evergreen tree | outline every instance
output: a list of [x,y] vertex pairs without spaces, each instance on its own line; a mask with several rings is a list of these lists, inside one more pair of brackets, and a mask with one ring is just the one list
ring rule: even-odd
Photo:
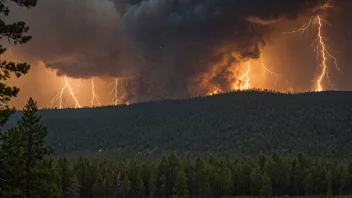
[[157,195],[157,187],[158,181],[157,183],[158,177],[157,170],[154,166],[153,169],[151,171],[149,181],[150,193],[150,197],[153,197],[156,193]]
[[326,191],[326,198],[332,198],[333,196],[333,194],[331,184],[332,175],[330,170],[329,170],[326,177],[326,184],[327,182]]
[[125,174],[123,177],[123,197],[129,197],[129,196],[131,189],[131,183],[128,177],[129,176]]
[[88,160],[90,159],[80,157],[77,162],[74,166],[74,170],[77,177],[79,181],[80,189],[80,196],[83,197],[91,197],[92,193],[91,189],[93,188],[94,183],[96,180],[98,174],[99,174],[97,170],[98,166],[97,167],[98,162],[94,160]]
[[[70,164],[67,158],[65,157],[60,157],[58,160],[58,164],[59,170],[61,177],[60,179],[61,183],[61,188],[63,192],[63,194],[66,194],[66,190],[68,190],[72,184],[71,185],[72,179],[75,176],[72,169],[71,170]],[[77,180],[77,177],[76,178]],[[78,181],[77,182],[78,184]]]
[[100,173],[94,183],[92,190],[93,198],[104,198],[104,189],[105,191],[104,186],[104,180]]
[[69,185],[67,187],[64,192],[64,198],[80,198],[79,190],[80,186],[79,187],[78,177],[77,179],[76,175],[74,175],[70,178],[69,183]]
[[[2,126],[6,123],[9,117],[14,111],[15,109],[9,107],[8,102],[19,93],[19,89],[16,87],[7,86],[5,83],[1,82],[7,80],[11,77],[11,73],[19,77],[27,73],[30,67],[27,63],[13,63],[15,62],[1,60],[0,65],[0,132]],[[25,22],[21,21],[15,22],[11,24],[6,23],[2,17],[0,20],[0,31],[1,39],[7,39],[8,42],[15,44],[24,44],[28,42],[32,37],[23,35],[28,32],[29,28]],[[21,7],[25,7],[29,9],[37,5],[37,0],[9,0],[15,3]],[[10,13],[9,7],[5,4],[9,1],[0,1],[0,14],[7,17]],[[3,47],[3,45],[0,45],[0,56],[6,52],[6,48]]]
[[267,173],[265,171],[263,174],[262,181],[262,185],[260,193],[262,197],[263,196],[267,197],[272,195],[272,185],[269,177]]
[[144,184],[145,190],[144,194],[147,196],[151,195],[150,194],[150,180],[149,182],[151,175],[150,177],[151,172],[151,168],[152,168],[150,164],[148,163],[143,163],[141,167],[140,174],[140,175],[142,179]]
[[136,193],[138,197],[144,197],[145,193],[145,187],[142,177],[141,178],[140,173],[137,177],[136,184]]
[[15,174],[18,173],[23,173],[24,167],[23,158],[24,152],[23,145],[22,136],[20,132],[14,128],[10,128],[6,133],[0,135],[1,146],[0,151],[1,160],[0,165],[1,163],[0,174],[0,197],[9,197],[21,194],[21,190],[23,187],[23,180],[24,182],[23,174]]
[[187,179],[186,174],[184,168],[180,168],[180,170],[179,170],[175,181],[174,190],[174,194],[179,197],[183,197],[187,195],[188,193]]
[[250,183],[251,196],[258,196],[260,193],[260,191],[262,187],[262,180],[260,170],[257,168],[253,168],[251,172]]
[[[37,114],[37,104],[31,97],[23,110],[23,116],[18,122],[18,126],[9,130],[1,136],[1,149],[0,153],[5,163],[3,164],[2,171],[9,175],[17,175],[12,177],[10,185],[11,193],[15,192],[19,196],[24,196],[28,198],[39,195],[54,196],[54,192],[51,188],[57,188],[49,182],[56,182],[51,178],[58,176],[58,173],[51,161],[43,160],[52,153],[53,148],[45,144],[45,138],[48,132],[46,127],[41,122],[41,116]],[[52,195],[46,193],[53,193]]]

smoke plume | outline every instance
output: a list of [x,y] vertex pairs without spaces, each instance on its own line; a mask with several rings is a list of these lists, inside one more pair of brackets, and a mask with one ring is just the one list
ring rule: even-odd
[[228,69],[239,63],[251,59],[257,59],[265,45],[264,36],[270,34],[270,30],[267,26],[273,25],[279,21],[294,20],[300,15],[312,15],[312,10],[327,1],[320,0],[168,0],[49,0],[39,2],[39,6],[28,13],[16,9],[12,14],[14,19],[26,18],[31,27],[30,33],[34,36],[33,40],[27,45],[16,48],[16,52],[30,60],[37,61],[43,61],[47,67],[55,70],[60,77],[65,75],[75,78],[103,77],[107,76],[127,79],[128,83],[126,88],[129,92],[129,98],[139,101],[167,98],[175,98],[205,94],[211,88],[215,87],[225,91],[233,89],[230,85],[238,78],[237,74]]

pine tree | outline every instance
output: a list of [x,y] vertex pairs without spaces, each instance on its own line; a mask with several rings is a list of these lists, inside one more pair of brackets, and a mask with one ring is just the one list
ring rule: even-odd
[[137,177],[136,184],[136,191],[138,192],[135,192],[139,194],[137,194],[138,196],[139,197],[144,197],[145,193],[145,186],[141,176],[140,177],[140,173]]
[[79,187],[78,177],[77,179],[76,175],[74,175],[70,178],[69,183],[69,184],[65,190],[64,197],[65,198],[80,198],[79,190],[80,186]]
[[332,175],[331,171],[329,170],[326,177],[326,184],[327,182],[326,191],[326,198],[332,198],[333,196],[331,185]]
[[11,180],[9,185],[12,192],[9,196],[13,196],[14,191],[17,196],[24,196],[28,198],[40,194],[50,196],[47,193],[54,193],[52,196],[56,193],[50,188],[55,188],[58,186],[54,186],[48,182],[55,182],[51,178],[58,176],[57,171],[51,161],[45,160],[46,157],[52,153],[53,148],[45,144],[45,138],[48,133],[47,129],[41,122],[41,116],[37,114],[37,104],[31,97],[23,110],[23,116],[18,122],[18,126],[9,130],[0,137],[1,143],[1,149],[0,153],[4,162],[1,172],[11,176],[15,175]]
[[272,184],[268,175],[266,172],[264,172],[262,178],[262,182],[261,193],[260,191],[261,196],[263,196],[267,197],[272,195]]
[[78,183],[78,179],[77,178],[74,174],[72,168],[71,170],[70,164],[67,158],[65,157],[61,157],[58,159],[58,163],[61,179],[60,177],[61,184],[61,188],[63,192],[63,194],[66,194],[66,190],[68,190],[71,186],[72,178],[75,176],[77,180],[77,184]]
[[[27,73],[30,67],[27,63],[17,63],[0,60],[0,132],[2,126],[6,123],[9,117],[14,111],[15,109],[9,107],[8,102],[19,93],[19,88],[15,87],[8,86],[4,83],[2,81],[8,80],[11,76],[12,73],[19,77]],[[7,38],[7,41],[14,44],[24,44],[28,42],[32,37],[23,35],[28,32],[29,28],[25,22],[21,21],[15,22],[11,24],[7,24],[2,17],[0,20],[0,39]],[[9,0],[15,3],[21,7],[25,7],[29,9],[37,5],[37,0]],[[5,4],[9,1],[0,1],[0,14],[7,17],[10,13],[9,7]],[[0,45],[0,56],[6,52],[6,48]]]
[[0,175],[0,183],[1,181],[0,190],[0,197],[9,197],[21,194],[21,190],[23,186],[23,180],[24,182],[23,174],[15,174],[18,173],[22,173],[24,169],[23,156],[24,151],[23,147],[23,143],[21,139],[21,133],[14,128],[10,128],[6,133],[0,135],[1,146],[0,151],[1,160]]
[[115,191],[113,197],[116,198],[121,197],[122,193],[123,183],[121,176],[121,172],[119,170],[116,177],[116,182]]
[[153,167],[151,171],[149,181],[150,193],[150,197],[154,197],[155,194],[157,194],[157,184],[158,176],[156,167]]
[[100,173],[94,183],[92,190],[93,198],[103,198],[104,192],[104,180]]
[[131,189],[131,183],[128,177],[128,175],[124,174],[123,179],[123,197],[128,197]]
[[187,195],[188,193],[187,179],[186,174],[184,168],[180,168],[180,170],[179,170],[175,181],[174,190],[174,194],[179,197],[183,197]]
[[261,193],[260,192],[262,185],[262,180],[260,172],[261,171],[257,168],[253,168],[255,169],[252,169],[251,173],[250,182],[250,186],[251,196],[257,196]]

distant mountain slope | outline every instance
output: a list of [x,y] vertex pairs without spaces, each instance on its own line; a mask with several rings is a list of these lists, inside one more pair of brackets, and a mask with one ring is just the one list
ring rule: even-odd
[[108,154],[116,156],[133,155],[157,155],[171,150],[180,153],[190,152],[195,153],[213,153],[225,156],[253,156],[262,153],[271,153],[276,151],[283,154],[295,154],[299,152],[304,152],[309,155],[330,158],[349,158],[352,154],[352,92],[333,92],[311,93],[296,95],[288,95],[254,91],[252,92],[236,92],[209,97],[172,101],[164,101],[130,105],[126,106],[85,109],[50,110],[40,111],[43,115],[43,120],[50,130],[48,141],[55,146],[57,154],[84,153],[97,153],[101,149],[101,154]]

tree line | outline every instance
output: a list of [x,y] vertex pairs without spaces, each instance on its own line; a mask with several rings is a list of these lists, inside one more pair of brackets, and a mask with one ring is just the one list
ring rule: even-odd
[[319,160],[309,159],[302,154],[289,158],[274,154],[270,156],[261,156],[256,159],[235,160],[211,156],[204,158],[187,156],[180,158],[172,154],[159,160],[139,162],[134,160],[112,161],[93,160],[88,158],[80,158],[77,162],[70,164],[66,158],[58,158],[58,169],[63,182],[61,187],[69,192],[76,186],[76,193],[83,197],[99,198],[118,197],[221,197],[249,196],[297,196],[320,195],[328,196],[347,195],[352,193],[352,163],[348,165],[336,163],[329,163]]

